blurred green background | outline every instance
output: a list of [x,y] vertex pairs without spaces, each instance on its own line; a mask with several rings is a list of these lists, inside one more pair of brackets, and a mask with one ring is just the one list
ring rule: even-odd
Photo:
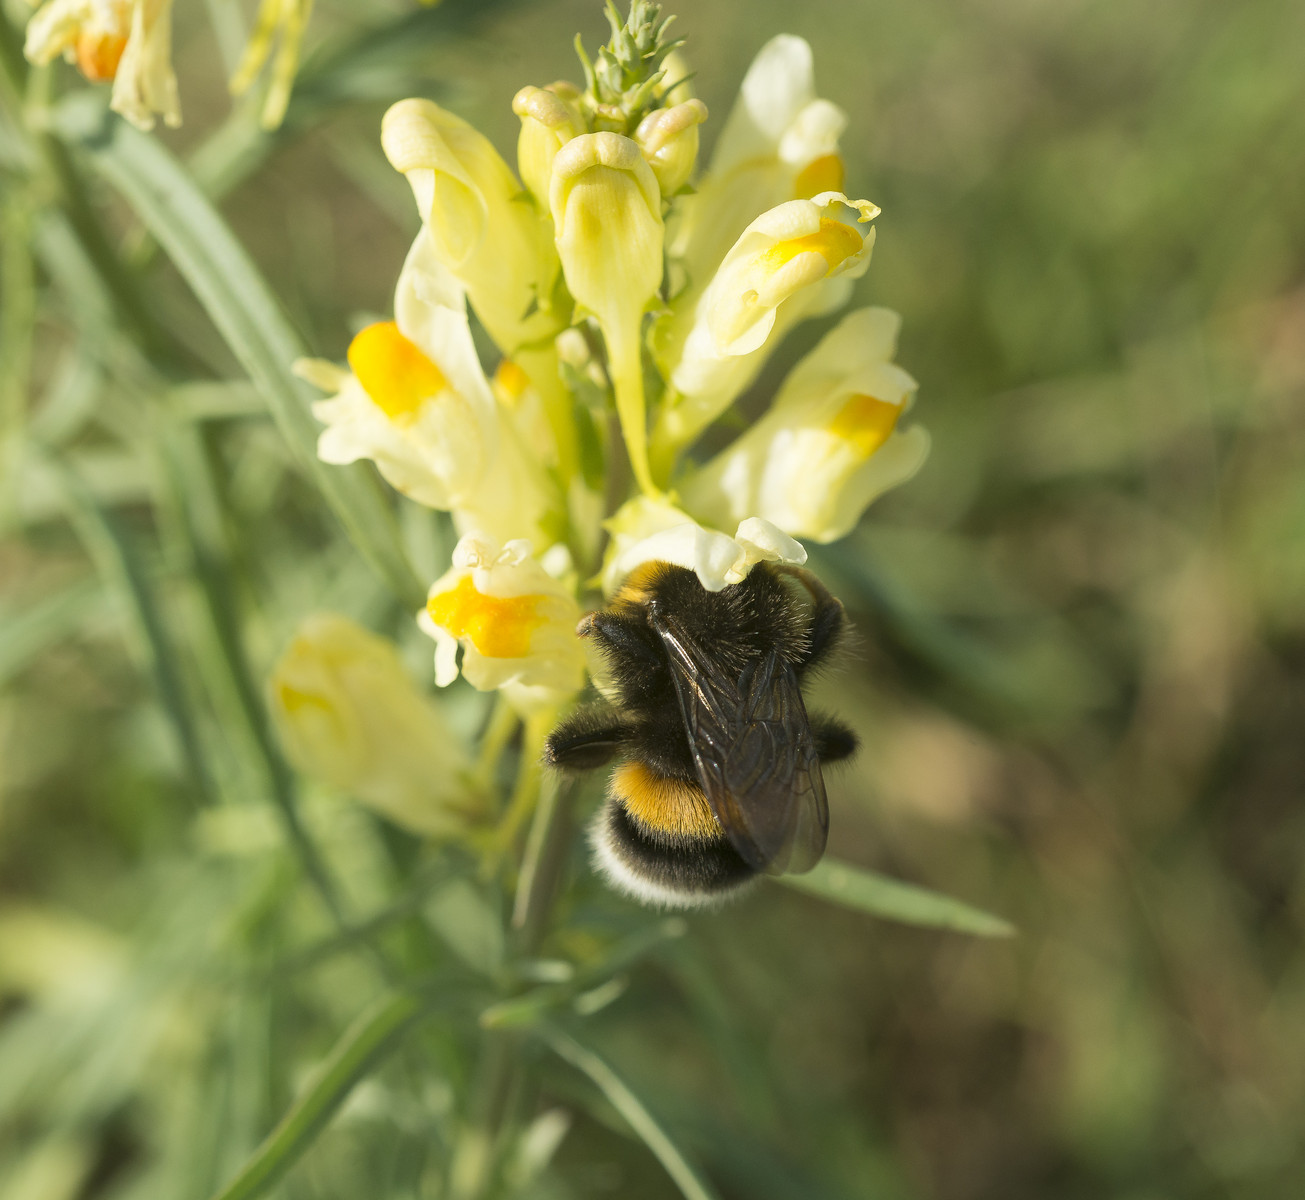
[[[1292,1198],[1305,1191],[1305,78],[1305,7],[1295,0],[865,2],[692,0],[678,11],[712,140],[753,53],[777,31],[804,35],[815,48],[818,91],[848,111],[848,190],[883,205],[874,262],[856,297],[903,314],[899,360],[921,383],[916,415],[934,436],[927,467],[813,562],[851,611],[860,637],[819,692],[865,739],[856,764],[831,778],[832,849],[842,857],[960,896],[1017,923],[1018,937],[994,942],[872,921],[773,886],[719,915],[691,916],[687,935],[634,970],[624,997],[592,1019],[591,1036],[703,1164],[724,1198],[962,1200]],[[304,955],[330,930],[261,803],[203,811],[192,793],[122,596],[103,588],[49,484],[14,458],[7,464],[0,559],[0,1195],[6,1200],[201,1199],[230,1176],[376,985],[366,954]],[[595,1],[478,4],[456,0],[414,17],[407,4],[319,2],[287,127],[269,138],[228,97],[205,6],[178,0],[176,44],[185,126],[161,139],[196,170],[317,354],[342,360],[351,329],[384,312],[416,220],[406,186],[380,154],[378,118],[393,98],[426,93],[466,117],[511,153],[516,88],[576,74],[570,38],[607,36]],[[402,640],[421,679],[429,650],[347,546],[244,387],[162,386],[117,341],[115,317],[80,313],[42,255],[24,259],[42,214],[15,202],[4,204],[8,297],[34,297],[29,388],[13,355],[0,367],[42,436],[69,447],[79,471],[137,540],[174,636],[187,648],[201,624],[156,453],[139,449],[152,391],[198,415],[194,445],[230,502],[228,581],[258,677],[306,612],[335,606]],[[414,1197],[465,1064],[457,1037],[429,1033],[420,1051],[367,1083],[279,1191],[286,1197]],[[536,1101],[577,1112],[540,1196],[670,1198],[675,1186],[602,1107],[578,1103],[559,1074]],[[306,810],[357,914],[389,904],[414,849],[370,819],[309,793]],[[97,196],[172,331],[211,379],[243,378],[184,284],[111,195]],[[197,733],[220,790],[242,788],[240,733],[206,724]],[[408,520],[413,554],[431,578],[444,569],[449,536]],[[758,406],[822,327],[793,336],[746,403]],[[631,924],[633,909],[600,896],[577,859],[577,905]],[[460,686],[448,700],[454,720],[475,729],[484,705]],[[183,692],[206,686],[204,653],[186,650]],[[402,926],[396,954],[424,936]]]

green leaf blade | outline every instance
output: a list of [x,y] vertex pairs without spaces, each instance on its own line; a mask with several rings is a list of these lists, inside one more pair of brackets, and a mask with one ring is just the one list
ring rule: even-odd
[[405,1034],[430,1010],[430,1003],[417,993],[407,991],[380,998],[343,1034],[306,1089],[233,1180],[212,1200],[255,1200],[274,1186],[307,1150],[347,1098],[354,1086],[375,1069],[401,1042]]
[[123,196],[169,256],[260,393],[299,461],[307,468],[358,550],[404,602],[417,609],[426,595],[405,554],[394,517],[375,478],[364,465],[328,466],[317,459],[315,448],[319,430],[309,408],[305,386],[292,375],[291,364],[307,352],[272,291],[234,235],[186,170],[158,141],[106,112],[99,97],[78,93],[55,109],[54,127],[61,138],[84,153],[98,173]]
[[538,1033],[556,1054],[588,1077],[658,1160],[687,1200],[719,1200],[717,1193],[685,1156],[645,1105],[610,1065],[599,1055],[556,1027],[541,1026]]
[[793,889],[866,914],[911,925],[942,929],[985,937],[1012,937],[1016,932],[1015,927],[1004,919],[943,894],[838,860],[826,858],[807,874],[782,876],[779,882]]

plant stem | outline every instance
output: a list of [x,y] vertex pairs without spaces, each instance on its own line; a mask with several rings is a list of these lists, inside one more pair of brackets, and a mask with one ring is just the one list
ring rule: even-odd
[[[534,819],[526,842],[512,916],[514,956],[527,959],[537,952],[546,933],[557,884],[564,866],[570,839],[570,789],[553,773],[543,774],[538,766],[542,743],[557,714],[551,711],[528,718],[517,787],[508,817],[515,811],[528,812],[527,799],[534,808]],[[520,1036],[514,1031],[486,1030],[467,1119],[455,1146],[449,1171],[449,1200],[483,1200],[494,1183],[496,1159],[521,1075]]]

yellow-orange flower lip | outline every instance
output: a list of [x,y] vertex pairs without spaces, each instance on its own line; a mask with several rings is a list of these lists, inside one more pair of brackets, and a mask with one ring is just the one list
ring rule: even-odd
[[863,456],[868,457],[882,445],[893,432],[902,412],[900,405],[881,400],[868,394],[853,394],[845,402],[828,427],[831,433],[851,443]]
[[478,592],[471,576],[463,576],[453,589],[430,597],[427,604],[427,611],[432,621],[456,638],[468,640],[480,654],[490,658],[523,658],[530,654],[532,633],[547,619],[538,611],[546,596],[531,594],[509,597],[498,597]]
[[350,367],[369,397],[391,421],[402,424],[414,420],[424,402],[435,397],[448,386],[447,380],[436,364],[391,321],[375,323],[360,331],[351,342],[347,354]]

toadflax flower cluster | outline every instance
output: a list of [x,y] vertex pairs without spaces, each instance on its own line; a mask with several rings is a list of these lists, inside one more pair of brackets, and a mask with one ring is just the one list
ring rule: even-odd
[[[613,37],[592,62],[581,51],[584,82],[524,87],[512,101],[520,122],[515,171],[488,140],[459,116],[424,98],[401,101],[385,115],[381,133],[384,152],[410,185],[422,223],[397,282],[393,318],[360,330],[347,350],[347,367],[317,360],[297,363],[299,372],[331,395],[314,407],[324,425],[318,455],[331,464],[370,459],[390,485],[421,505],[450,512],[460,537],[449,572],[433,584],[420,624],[437,641],[436,680],[444,686],[460,672],[478,689],[499,689],[521,713],[562,705],[585,685],[585,660],[574,634],[582,590],[597,583],[610,592],[638,564],[656,558],[690,567],[710,591],[741,581],[756,562],[802,563],[802,539],[827,542],[848,534],[872,499],[911,476],[928,454],[927,434],[903,423],[917,385],[893,360],[899,319],[882,308],[849,312],[786,377],[764,416],[705,461],[693,451],[701,436],[756,381],[779,341],[801,319],[835,313],[870,264],[878,207],[846,190],[838,141],[847,120],[839,108],[815,95],[810,47],[800,37],[777,36],[757,54],[704,172],[698,172],[699,140],[708,116],[656,6],[636,0],[624,25],[608,5]],[[493,341],[499,358],[487,372],[471,338],[471,312]]]

